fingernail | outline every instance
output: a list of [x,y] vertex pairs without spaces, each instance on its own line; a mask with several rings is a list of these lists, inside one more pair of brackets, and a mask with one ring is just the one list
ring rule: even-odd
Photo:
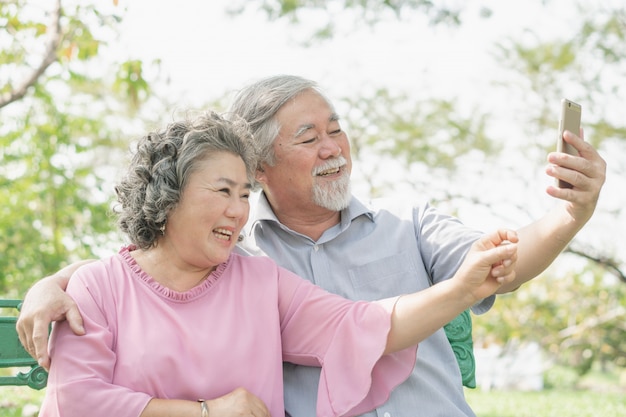
[[512,261],[509,259],[507,259],[503,261],[503,265],[504,267],[508,267],[512,265]]

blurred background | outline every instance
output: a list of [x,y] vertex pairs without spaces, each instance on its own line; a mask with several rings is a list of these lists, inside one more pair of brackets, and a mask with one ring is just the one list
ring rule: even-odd
[[[513,294],[501,297],[491,313],[474,318],[474,339],[478,360],[478,390],[467,391],[470,402],[481,416],[534,416],[568,415],[586,415],[580,398],[615,415],[626,412],[626,191],[626,7],[622,0],[529,0],[524,2],[396,0],[214,0],[210,1],[114,0],[0,0],[0,296],[21,299],[33,282],[78,259],[108,256],[123,243],[110,211],[114,199],[113,186],[135,138],[190,109],[226,110],[234,92],[245,84],[268,75],[290,73],[317,80],[334,102],[353,146],[353,192],[363,199],[397,195],[414,201],[425,200],[483,230],[524,225],[557,203],[544,192],[551,179],[544,174],[547,153],[555,149],[560,99],[565,97],[582,104],[585,136],[608,162],[607,180],[594,217],[545,274]],[[0,388],[0,415],[19,415],[33,393]],[[514,404],[499,402],[498,391],[507,392],[502,401],[518,398]],[[556,400],[547,394],[561,392]]]

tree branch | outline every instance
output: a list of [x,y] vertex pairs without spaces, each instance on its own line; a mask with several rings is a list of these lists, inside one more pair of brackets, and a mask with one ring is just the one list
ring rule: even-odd
[[52,21],[48,29],[48,38],[46,50],[41,62],[23,82],[10,91],[0,96],[0,108],[1,108],[15,101],[19,100],[25,96],[29,88],[36,84],[38,80],[52,63],[56,62],[57,58],[57,51],[61,41],[61,23],[60,23],[62,11],[61,4],[61,0],[57,0],[56,5],[52,13]]
[[583,257],[596,263],[601,266],[620,279],[624,283],[626,283],[626,273],[620,269],[618,262],[613,259],[607,257],[601,256],[595,256],[589,253],[579,250],[575,249],[569,246],[564,251]]
[[626,309],[620,306],[613,310],[609,311],[603,315],[598,317],[594,316],[592,317],[588,317],[580,323],[568,327],[559,331],[558,336],[565,339],[574,335],[574,334],[583,332],[596,327],[604,323],[612,321],[626,314]]

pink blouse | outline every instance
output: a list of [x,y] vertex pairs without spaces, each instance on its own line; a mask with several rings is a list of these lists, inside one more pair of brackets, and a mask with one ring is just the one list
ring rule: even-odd
[[381,357],[390,327],[390,314],[396,298],[373,303],[350,301],[325,291],[275,264],[271,259],[263,257],[247,257],[234,254],[202,283],[189,291],[180,293],[164,287],[140,269],[126,247],[118,255],[81,267],[71,279],[68,292],[78,304],[84,320],[86,336],[75,336],[65,322],[55,323],[50,344],[52,361],[47,390],[40,416],[84,417],[139,416],[151,398],[195,400],[199,398],[210,399],[224,395],[239,387],[244,387],[264,401],[273,417],[284,417],[282,361],[323,367],[318,392],[317,416],[358,415],[385,402],[391,390],[407,378],[414,366],[416,347]]

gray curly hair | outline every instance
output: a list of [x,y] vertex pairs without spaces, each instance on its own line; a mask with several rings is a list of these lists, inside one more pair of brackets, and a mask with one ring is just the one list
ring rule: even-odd
[[247,124],[241,119],[228,121],[216,113],[209,110],[196,117],[187,117],[182,120],[173,122],[162,129],[150,133],[140,139],[125,176],[115,188],[118,201],[116,209],[119,227],[138,248],[146,249],[155,246],[162,229],[166,222],[168,214],[178,203],[190,176],[207,156],[216,152],[228,152],[241,157],[245,165],[249,182],[255,186],[254,178],[257,154]]

